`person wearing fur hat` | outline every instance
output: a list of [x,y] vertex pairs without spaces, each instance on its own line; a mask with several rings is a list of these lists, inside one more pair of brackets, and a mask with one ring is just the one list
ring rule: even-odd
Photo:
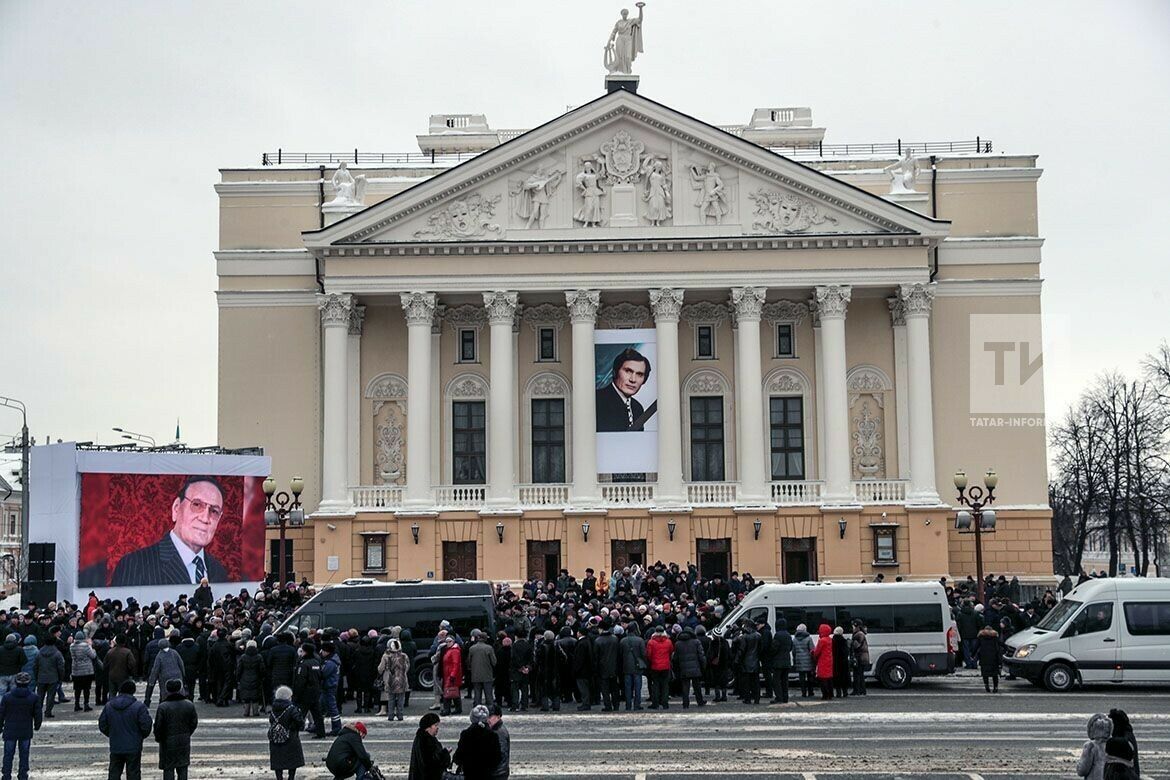
[[387,701],[387,719],[402,721],[406,690],[409,686],[408,673],[410,661],[402,650],[400,639],[392,638],[387,643],[386,649],[377,666],[377,673],[382,681],[382,689]]
[[15,754],[19,751],[18,778],[28,779],[29,775],[30,751],[33,732],[40,729],[43,715],[41,702],[36,694],[31,689],[32,677],[26,672],[19,672],[13,676],[13,687],[0,698],[0,726],[4,742],[3,765],[3,777],[11,778]]
[[1135,767],[1136,754],[1128,741],[1122,737],[1113,736],[1105,744],[1105,763],[1103,771],[1103,780],[1140,780],[1140,776]]
[[479,705],[472,708],[470,715],[470,725],[461,732],[453,760],[462,770],[465,780],[490,780],[501,761],[500,742],[488,725],[489,711],[485,705]]
[[75,707],[73,711],[82,711],[82,702],[84,699],[84,711],[91,712],[90,701],[90,694],[95,672],[94,664],[97,654],[84,631],[80,630],[74,634],[74,642],[70,645],[71,669]]
[[244,653],[238,658],[236,668],[236,676],[239,700],[245,704],[244,716],[260,715],[260,705],[263,700],[263,689],[267,673],[264,657],[260,655],[257,643],[250,639],[246,642]]
[[369,777],[382,777],[374,767],[374,761],[362,742],[368,733],[365,725],[359,720],[341,727],[325,759],[326,767],[332,774],[335,780],[343,780],[352,777],[356,780],[365,780]]
[[441,780],[443,773],[452,764],[449,750],[443,747],[437,738],[440,724],[440,716],[432,712],[428,712],[421,717],[412,746],[409,768],[408,780]]
[[1120,709],[1114,708],[1109,711],[1108,715],[1113,724],[1112,736],[1126,741],[1130,746],[1132,753],[1131,759],[1135,775],[1140,777],[1140,766],[1138,748],[1131,723],[1127,713]]
[[163,780],[187,780],[190,759],[191,737],[198,725],[198,718],[194,704],[187,699],[181,678],[171,678],[165,684],[165,693],[157,711],[154,727],[155,740],[159,745],[159,768],[163,770]]

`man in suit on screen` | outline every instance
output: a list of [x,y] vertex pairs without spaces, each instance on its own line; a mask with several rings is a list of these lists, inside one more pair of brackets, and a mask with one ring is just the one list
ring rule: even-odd
[[627,348],[616,356],[612,365],[612,383],[596,390],[596,432],[614,432],[643,430],[644,406],[633,397],[639,392],[650,375],[651,369],[649,360],[634,348]]
[[217,479],[209,476],[191,476],[186,479],[171,507],[173,528],[155,544],[131,552],[120,559],[114,571],[110,586],[132,586],[198,584],[205,576],[210,582],[224,582],[229,580],[226,568],[207,551],[224,513],[224,492]]

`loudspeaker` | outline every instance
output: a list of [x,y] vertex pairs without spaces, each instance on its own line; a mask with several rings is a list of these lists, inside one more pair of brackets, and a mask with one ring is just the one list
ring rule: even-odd
[[55,579],[55,543],[33,543],[28,544],[29,549],[28,580],[33,581],[51,581]]
[[48,603],[57,599],[57,581],[26,581],[21,583],[21,602],[22,608],[27,608],[31,602],[35,602],[38,608],[43,609]]

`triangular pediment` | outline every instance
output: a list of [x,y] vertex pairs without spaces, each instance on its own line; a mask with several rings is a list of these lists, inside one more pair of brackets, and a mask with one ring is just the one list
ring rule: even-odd
[[329,227],[304,234],[308,248],[361,245],[651,239],[836,236],[918,236],[937,239],[948,234],[948,223],[925,217],[636,94],[620,90],[596,100]]

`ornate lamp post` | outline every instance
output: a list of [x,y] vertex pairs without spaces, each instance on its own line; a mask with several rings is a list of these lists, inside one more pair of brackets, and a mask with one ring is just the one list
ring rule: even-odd
[[263,489],[266,496],[265,525],[269,527],[279,526],[279,551],[278,555],[279,587],[284,588],[287,575],[285,548],[286,534],[286,526],[304,526],[305,514],[299,499],[304,487],[304,479],[294,476],[290,481],[291,498],[286,491],[275,492],[275,480],[270,476],[264,480]]
[[999,479],[994,469],[989,468],[984,477],[985,488],[975,485],[969,487],[966,473],[960,469],[954,476],[954,483],[957,490],[959,503],[968,507],[970,511],[962,510],[957,513],[955,524],[959,533],[974,533],[975,537],[977,592],[979,603],[984,603],[984,576],[981,534],[995,532],[996,514],[993,509],[984,509],[995,501],[994,491]]

